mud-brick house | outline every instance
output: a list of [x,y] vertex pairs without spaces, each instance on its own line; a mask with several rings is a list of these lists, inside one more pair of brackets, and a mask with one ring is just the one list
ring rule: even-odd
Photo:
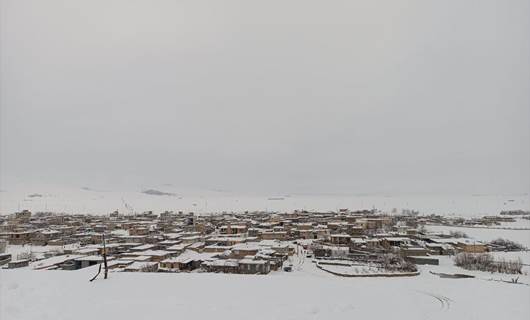
[[312,250],[316,258],[332,257],[343,257],[348,255],[350,250],[350,248],[349,247],[341,246],[331,246],[318,244],[314,244],[313,246],[312,244]]
[[135,262],[136,261],[131,260],[127,260],[115,259],[117,260],[110,261],[108,262],[108,266],[109,270],[116,269],[124,269],[128,266]]
[[429,254],[429,249],[422,247],[411,247],[407,246],[405,247],[401,247],[400,250],[401,255],[405,256],[406,257],[415,256],[413,257],[426,256]]
[[205,270],[209,272],[232,273],[239,273],[239,264],[237,260],[231,259],[214,259],[216,260],[206,261],[202,264],[202,266]]
[[2,266],[6,264],[11,261],[12,257],[12,255],[7,253],[0,253],[0,266]]
[[283,264],[283,262],[287,260],[288,256],[274,251],[275,250],[269,249],[263,249],[255,256],[255,260],[265,260],[269,261],[271,271],[275,271],[279,269]]
[[239,273],[244,274],[266,274],[270,273],[270,265],[269,261],[265,260],[264,260],[263,260],[241,259],[243,260],[239,260]]
[[17,212],[10,217],[11,220],[15,220],[18,223],[26,223],[30,221],[32,213],[28,210],[22,210],[24,211]]
[[160,263],[160,267],[166,269],[184,271],[189,271],[194,270],[200,267],[204,262],[214,260],[217,253],[199,253],[190,250],[186,250],[186,251],[177,257],[174,257],[162,260]]
[[[208,223],[196,223],[194,227],[194,230],[201,233],[202,234],[209,234],[215,231],[215,227],[212,224]],[[246,226],[245,227],[246,229]]]
[[187,248],[187,249],[195,251],[200,253],[201,252],[204,250],[205,246],[205,242],[196,242],[192,244]]
[[213,253],[222,253],[233,248],[233,246],[228,246],[212,245],[208,245],[210,246],[205,246],[202,252]]
[[78,229],[74,226],[62,225],[58,226],[55,226],[51,229],[59,231],[64,236],[69,236],[73,235],[76,231]]
[[259,245],[243,243],[245,244],[240,244],[233,246],[232,250],[231,251],[231,257],[235,258],[236,259],[241,259],[247,256],[253,256],[257,254],[260,249]]
[[31,243],[34,245],[44,246],[47,245],[50,240],[54,240],[59,239],[62,235],[63,234],[59,231],[55,230],[40,230],[33,234],[31,238]]
[[378,217],[376,218],[365,218],[361,219],[358,221],[365,229],[372,230],[377,230],[382,229],[386,226],[390,226],[392,223],[392,219],[389,217]]
[[287,240],[288,238],[288,233],[285,231],[262,231],[259,236],[261,240]]
[[[84,268],[98,264],[99,264],[103,262],[103,257],[99,255],[91,255],[89,256],[85,256],[74,259],[62,265],[63,270],[64,269],[71,270],[75,270]],[[107,260],[109,261],[113,260],[113,257],[108,257]]]
[[174,255],[174,253],[169,251],[161,250],[144,250],[146,251],[141,251],[136,253],[136,255],[143,256],[148,256],[150,257],[150,261],[155,262],[159,262],[169,258]]
[[352,236],[357,236],[355,237],[363,236],[364,234],[364,229],[362,226],[355,224],[348,224],[346,227],[346,233]]
[[[271,251],[272,250],[279,255],[284,256],[290,256],[294,254],[295,252],[295,247],[285,242],[276,242],[270,246]],[[262,242],[259,243],[262,244]]]
[[336,234],[338,234],[347,229],[347,222],[339,221],[335,221],[331,222],[328,222],[326,226],[327,226],[327,229],[329,229],[331,233]]
[[80,233],[75,233],[75,234],[69,237],[69,238],[74,240],[74,242],[77,242],[81,244],[82,245],[88,245],[93,243],[91,233],[89,232],[78,232]]
[[129,235],[134,236],[145,236],[149,234],[149,228],[144,226],[137,226],[139,227],[134,227],[129,229]]
[[129,272],[156,272],[158,269],[158,263],[156,262],[135,262],[131,264],[124,268],[124,271]]
[[381,244],[385,249],[389,249],[392,247],[397,247],[404,246],[410,244],[411,240],[410,238],[406,237],[386,237],[381,239]]
[[330,240],[333,245],[344,246],[349,246],[351,241],[351,236],[346,234],[333,234],[330,236]]
[[123,236],[120,238],[124,241],[134,243],[140,243],[144,244],[149,243],[150,239],[150,238],[146,236],[142,236],[136,235],[134,236],[131,235],[127,236]]
[[161,247],[155,244],[143,244],[145,245],[141,245],[130,248],[131,253],[132,252],[136,251],[136,252],[140,251],[151,250],[157,250]]
[[294,227],[298,230],[312,230],[313,228],[313,223],[309,222],[304,222],[306,223],[298,223],[294,224]]
[[161,269],[170,270],[180,270],[180,263],[183,262],[182,260],[177,258],[171,258],[160,261],[160,267]]
[[84,247],[73,251],[72,253],[82,255],[98,255],[100,252],[98,248],[90,247]]
[[456,252],[480,253],[488,252],[488,247],[485,243],[471,239],[461,238],[431,238],[429,243],[444,244],[448,244],[452,246]]
[[199,235],[188,235],[190,236],[185,236],[180,239],[181,241],[182,239],[182,243],[188,244],[192,244],[196,242],[200,242],[204,241],[204,237],[203,237]]
[[[127,244],[117,243],[107,243],[105,246],[106,253],[109,255],[110,254],[118,254],[123,252],[128,251],[128,247]],[[104,248],[102,244],[96,244],[89,247],[92,248],[97,249],[99,254],[103,254]]]
[[305,230],[292,229],[291,231],[293,236],[298,239],[316,239],[317,237],[316,233],[313,229]]
[[259,237],[261,230],[262,229],[256,228],[249,228],[248,231],[248,236],[251,237]]
[[370,239],[366,239],[366,249],[369,250],[378,250],[382,248],[381,241],[383,240],[379,239],[369,238]]
[[219,230],[221,234],[233,234],[231,235],[238,234],[243,234],[247,232],[248,231],[248,227],[245,225],[224,225],[226,226],[221,226]]
[[358,220],[361,217],[357,215],[347,215],[342,217],[342,220],[346,221],[349,224],[355,224]]
[[461,240],[457,242],[456,246],[459,251],[470,253],[484,253],[489,251],[488,247],[486,244],[479,241],[469,240],[465,239],[467,240]]
[[52,246],[63,246],[76,243],[76,241],[72,238],[65,237],[61,237],[57,239],[48,240],[47,245]]
[[180,243],[166,248],[166,250],[171,252],[175,255],[179,255],[183,253],[186,249],[188,247],[192,244],[189,243]]
[[31,239],[36,232],[37,231],[22,231],[18,232],[12,232],[8,233],[8,240],[9,244],[14,245],[20,245],[27,244],[31,242]]
[[232,246],[237,244],[246,242],[248,238],[244,237],[224,236],[226,237],[211,237],[205,240],[205,244],[209,246],[210,245],[211,245]]
[[102,243],[102,235],[101,233],[91,232],[90,235],[90,240],[92,244],[95,244]]
[[8,262],[8,269],[11,269],[25,267],[29,266],[30,259],[22,259],[20,260],[15,260]]
[[160,249],[164,249],[180,243],[182,242],[179,240],[164,240],[162,241],[161,241],[156,244],[159,248]]
[[449,244],[439,243],[427,243],[426,242],[425,247],[430,250],[432,254],[437,255],[451,255],[455,253],[454,247],[453,246]]
[[366,249],[366,240],[362,238],[352,238],[349,245],[350,249],[350,253],[354,253],[356,251],[361,251],[365,249]]

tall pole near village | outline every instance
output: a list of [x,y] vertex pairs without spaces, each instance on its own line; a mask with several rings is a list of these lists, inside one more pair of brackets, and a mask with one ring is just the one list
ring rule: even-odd
[[106,243],[105,238],[105,234],[103,231],[103,254],[104,272],[104,279],[107,279],[108,277],[108,269],[107,260]]

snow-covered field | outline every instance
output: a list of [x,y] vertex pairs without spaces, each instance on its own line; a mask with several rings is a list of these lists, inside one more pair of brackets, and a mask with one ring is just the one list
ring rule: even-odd
[[484,241],[489,241],[494,240],[498,238],[503,238],[518,242],[530,248],[530,230],[514,230],[478,228],[460,227],[436,226],[427,226],[427,230],[437,232],[443,232],[458,231],[466,233],[469,237],[477,240]]
[[[401,278],[340,278],[317,269],[309,259],[299,260],[293,273],[276,272],[266,276],[215,274],[185,274],[111,273],[109,280],[98,280],[91,283],[87,280],[95,273],[94,267],[73,271],[37,271],[26,269],[0,271],[0,318],[4,320],[19,319],[126,319],[188,318],[197,319],[350,319],[354,318],[373,319],[527,319],[530,312],[530,286],[516,285],[487,280],[510,277],[505,276],[476,273],[479,277],[475,279],[441,279],[427,271],[453,271],[449,258],[444,258],[440,266],[421,267],[421,276]],[[530,277],[522,276],[528,284]]]
[[[158,212],[166,210],[179,211],[192,211],[198,213],[229,211],[242,212],[247,210],[290,211],[297,209],[330,211],[342,208],[359,209],[370,209],[375,208],[388,212],[395,208],[399,211],[403,209],[413,209],[425,214],[437,214],[467,216],[476,216],[496,214],[503,210],[512,210],[517,209],[530,210],[530,195],[408,195],[341,195],[255,194],[237,193],[221,190],[181,188],[170,185],[163,185],[110,190],[84,187],[42,186],[31,186],[23,185],[11,187],[3,186],[0,195],[0,214],[7,214],[22,209],[28,209],[32,211],[50,211],[74,213],[106,214],[117,209],[124,213],[129,213],[131,209],[137,212],[151,210]],[[156,190],[170,195],[154,195],[141,193],[146,190]]]

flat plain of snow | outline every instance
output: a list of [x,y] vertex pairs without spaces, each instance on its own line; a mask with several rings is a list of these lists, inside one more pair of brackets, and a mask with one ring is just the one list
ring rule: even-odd
[[[289,212],[298,209],[321,211],[337,210],[341,208],[360,209],[370,209],[374,208],[389,212],[395,208],[399,212],[403,209],[417,210],[424,214],[437,214],[461,216],[497,215],[501,210],[530,210],[530,194],[510,195],[431,195],[423,194],[391,195],[377,194],[369,195],[349,194],[326,194],[322,195],[292,194],[249,194],[218,190],[178,187],[169,185],[147,186],[132,188],[119,188],[112,190],[49,185],[24,185],[3,186],[0,195],[0,214],[7,214],[23,209],[28,209],[34,212],[41,211],[49,211],[73,213],[107,214],[117,209],[123,213],[129,213],[131,209],[137,212],[152,210],[157,213],[165,210],[204,213],[227,211],[239,212],[260,210]],[[151,195],[140,192],[147,189],[157,190],[172,195]]]

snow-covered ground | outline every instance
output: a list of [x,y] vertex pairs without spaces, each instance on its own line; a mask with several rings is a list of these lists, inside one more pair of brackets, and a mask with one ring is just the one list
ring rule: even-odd
[[[19,186],[3,186],[0,195],[0,214],[7,214],[22,209],[28,209],[34,211],[51,211],[77,213],[105,214],[117,209],[124,213],[132,211],[140,212],[150,210],[157,212],[166,210],[179,211],[192,211],[198,213],[229,211],[242,212],[247,210],[290,211],[297,209],[330,211],[341,208],[360,209],[370,209],[375,208],[389,212],[393,209],[413,209],[425,214],[438,214],[464,216],[476,216],[496,214],[503,210],[512,210],[517,209],[530,210],[530,194],[514,195],[353,195],[340,194],[335,195],[261,194],[248,194],[217,190],[194,188],[181,188],[170,185],[142,186],[108,190],[103,188],[51,186],[47,185],[21,185]],[[154,195],[141,193],[147,189],[159,191],[170,195]]]
[[[0,271],[0,318],[4,320],[17,319],[92,319],[100,317],[107,319],[152,319],[165,318],[222,319],[350,319],[354,318],[371,319],[527,319],[530,312],[530,286],[496,282],[489,279],[509,279],[509,276],[474,273],[480,277],[473,279],[443,279],[429,273],[430,270],[446,272],[460,269],[453,267],[449,257],[442,258],[440,266],[422,266],[420,276],[401,278],[345,278],[337,277],[320,270],[307,258],[293,256],[294,272],[276,272],[266,276],[215,274],[111,273],[109,280],[98,280],[91,283],[87,280],[96,272],[94,267],[73,271],[38,271],[26,269]],[[523,276],[527,284],[529,276]]]
[[487,242],[500,238],[508,239],[519,243],[525,246],[530,249],[530,230],[512,230],[506,229],[484,228],[457,227],[439,226],[427,226],[427,230],[435,232],[443,232],[448,233],[451,231],[458,231],[466,233],[469,237],[477,240]]

